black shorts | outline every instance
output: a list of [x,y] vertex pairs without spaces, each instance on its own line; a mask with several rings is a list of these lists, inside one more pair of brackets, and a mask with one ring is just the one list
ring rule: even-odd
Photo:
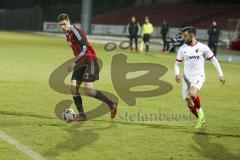
[[99,66],[97,62],[92,62],[94,63],[90,63],[90,64],[79,67],[74,68],[74,69],[71,80],[76,80],[82,82],[93,82],[99,79]]
[[150,41],[150,34],[144,34],[143,37],[144,44],[145,43]]

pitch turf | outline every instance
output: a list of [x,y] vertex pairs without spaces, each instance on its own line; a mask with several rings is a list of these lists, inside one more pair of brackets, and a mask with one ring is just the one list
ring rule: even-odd
[[[0,90],[0,130],[47,159],[52,160],[74,160],[78,159],[91,160],[97,159],[102,160],[111,159],[118,160],[126,159],[197,160],[240,160],[240,154],[240,107],[239,91],[240,85],[240,64],[221,63],[226,79],[226,84],[222,87],[218,81],[216,71],[210,61],[205,64],[207,79],[200,93],[202,103],[206,116],[206,125],[200,130],[193,129],[197,119],[190,115],[181,96],[181,86],[175,83],[174,78],[173,66],[175,59],[175,54],[159,54],[152,52],[148,55],[131,53],[119,49],[111,52],[104,51],[103,45],[93,45],[98,55],[103,61],[103,68],[100,75],[100,80],[96,82],[95,88],[114,94],[119,100],[119,112],[115,119],[111,121],[109,114],[90,120],[83,124],[65,123],[57,118],[54,111],[57,103],[65,99],[72,100],[70,95],[57,92],[49,86],[49,77],[56,68],[72,57],[71,51],[62,38],[10,32],[0,32]],[[166,94],[159,96],[144,98],[137,98],[136,106],[130,106],[120,98],[113,86],[110,73],[112,57],[121,53],[128,56],[128,63],[152,63],[165,65],[169,70],[159,79],[169,83],[173,86],[172,90]],[[0,138],[0,160],[29,160],[29,156],[25,154],[12,145]],[[100,102],[84,96],[83,99],[85,110],[91,110],[97,106]],[[144,116],[159,115],[159,112],[169,118],[145,120]],[[140,87],[135,87],[134,90],[147,90],[155,88],[147,85]],[[141,72],[133,72],[127,76],[131,78],[144,74]],[[64,83],[69,84],[69,75]],[[118,71],[124,67],[119,65]],[[159,72],[158,68],[155,68],[155,73]],[[175,118],[179,115],[183,118]]]

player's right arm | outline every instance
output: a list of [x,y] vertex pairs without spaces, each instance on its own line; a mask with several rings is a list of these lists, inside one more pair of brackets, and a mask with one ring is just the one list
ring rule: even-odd
[[175,79],[177,83],[180,83],[182,81],[182,77],[180,73],[180,64],[182,61],[183,59],[181,46],[178,51],[176,60],[175,65],[174,69],[175,67]]

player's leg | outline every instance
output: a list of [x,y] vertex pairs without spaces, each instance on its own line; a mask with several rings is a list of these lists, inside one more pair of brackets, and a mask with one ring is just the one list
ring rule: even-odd
[[111,111],[111,118],[114,118],[116,114],[117,110],[117,103],[116,103],[112,101],[106,96],[101,92],[97,90],[93,89],[93,82],[99,79],[98,74],[99,76],[99,67],[97,61],[95,61],[87,66],[83,77],[84,87],[84,91],[87,95],[95,98],[106,103],[109,107]]
[[101,92],[97,90],[93,89],[93,82],[84,82],[84,91],[87,95],[95,98],[101,101],[106,103],[109,107],[111,111],[111,118],[113,119],[115,117],[117,110],[117,105],[116,103],[112,101],[106,96]]
[[217,44],[215,43],[213,47],[213,52],[216,57],[217,55]]
[[[191,88],[189,90],[189,95],[194,104],[194,106],[196,110],[198,117],[198,121],[195,127],[196,128],[201,128],[202,124],[203,123],[205,122],[205,118],[203,110],[201,107],[200,99],[197,95],[197,93],[199,89],[196,87],[195,86],[191,86]],[[199,81],[198,83],[200,83]]]
[[170,46],[170,41],[166,40],[166,50],[168,53]]
[[[189,90],[189,96],[193,102],[195,107],[197,108],[197,110],[201,108],[201,105],[199,96],[197,96],[197,93],[199,89],[196,87],[195,86],[191,86]],[[201,82],[196,82],[199,83]]]
[[79,117],[78,115],[76,119],[78,121],[85,121],[86,119],[86,115],[85,115],[82,103],[82,98],[79,92],[79,88],[82,82],[82,80],[83,76],[82,76],[84,72],[86,67],[80,67],[82,68],[74,69],[72,76],[71,85],[71,91],[75,105],[79,113]]
[[79,113],[76,117],[76,121],[86,121],[87,119],[85,114],[84,111],[82,103],[82,98],[79,92],[79,88],[81,84],[81,82],[80,81],[72,80],[71,90],[73,97],[74,102],[77,109]]
[[129,36],[130,42],[130,48],[132,51],[133,47],[133,36],[131,35]]
[[111,107],[113,104],[113,102],[101,92],[95,89],[93,89],[93,82],[84,82],[84,91],[86,94],[87,95],[95,98],[106,103],[107,104]]
[[167,37],[163,36],[163,50],[161,51],[165,52],[166,50],[166,38]]
[[210,49],[214,54],[216,57],[216,44],[213,42],[209,42],[208,45]]
[[145,33],[143,36],[143,41],[146,49],[147,37]]
[[149,43],[148,34],[144,34],[143,36],[143,40],[145,45],[145,53],[147,53],[149,48],[149,44],[147,43]]
[[77,80],[72,80],[71,85],[71,91],[73,98],[75,104],[78,111],[80,112],[84,112],[82,104],[82,99],[80,95],[78,89],[79,91],[79,83],[78,85]]
[[185,99],[187,103],[187,105],[188,107],[193,114],[198,118],[198,114],[195,106],[194,103],[191,98],[187,98]]
[[197,96],[198,88],[194,87],[196,86],[191,86],[189,90],[189,94],[190,98],[194,101],[195,100]]
[[191,86],[189,90],[189,94],[190,100],[191,102],[189,103],[192,103],[194,106],[193,110],[194,109],[198,114],[198,111],[201,107],[200,99],[198,95],[197,97],[198,88],[194,87],[196,86]]
[[149,47],[150,35],[148,34],[146,34],[146,44],[145,42],[146,48],[146,54],[149,50]]
[[183,87],[182,94],[184,99],[186,100],[187,104],[187,105],[192,113],[198,118],[198,122],[196,126],[196,128],[200,128],[202,124],[204,121],[204,114],[202,109],[201,108],[200,100],[197,94],[203,84],[204,80],[204,78],[199,78],[199,80],[189,80],[184,74],[183,78],[183,82],[182,87]]
[[134,37],[135,43],[135,50],[138,51],[138,37],[136,36]]
[[197,117],[198,117],[197,111],[196,110],[196,106],[195,108],[194,103],[189,95],[189,89],[191,85],[191,83],[189,79],[184,75],[183,77],[182,88],[182,93],[183,99],[185,99],[187,103],[187,105],[190,111]]

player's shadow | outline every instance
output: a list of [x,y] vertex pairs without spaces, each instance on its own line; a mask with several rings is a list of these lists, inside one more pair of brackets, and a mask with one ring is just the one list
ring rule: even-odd
[[112,123],[108,126],[107,127],[99,128],[92,127],[89,129],[85,129],[85,126],[81,126],[84,124],[82,123],[78,124],[74,124],[63,129],[65,131],[69,133],[70,137],[65,139],[62,143],[58,144],[53,148],[48,150],[48,151],[43,154],[45,156],[53,159],[57,157],[60,154],[66,152],[71,152],[78,151],[82,148],[87,146],[93,143],[98,140],[99,136],[98,132],[103,130],[107,130],[111,128],[116,127],[116,124]]
[[203,156],[211,160],[240,160],[240,155],[234,155],[227,150],[222,144],[213,143],[210,141],[211,137],[210,138],[208,134],[206,134],[204,130],[200,130],[202,131],[197,132],[193,135],[193,139],[196,143],[199,146],[197,147],[193,145],[192,146],[193,149]]

